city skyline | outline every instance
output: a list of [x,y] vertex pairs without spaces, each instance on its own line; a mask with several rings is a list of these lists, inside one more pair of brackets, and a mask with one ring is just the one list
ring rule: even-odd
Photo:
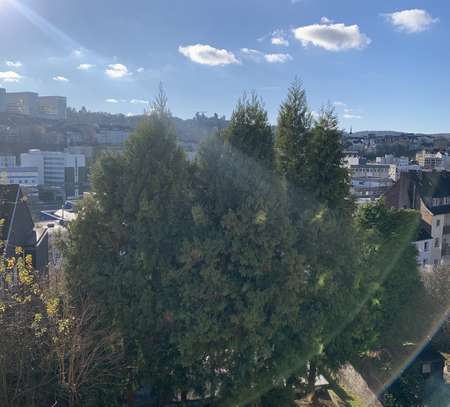
[[160,80],[164,84],[173,114],[183,118],[192,117],[196,111],[229,115],[242,91],[256,90],[265,102],[271,122],[275,124],[278,107],[293,79],[298,75],[306,88],[311,109],[316,112],[326,102],[334,104],[343,128],[433,133],[450,131],[450,119],[446,113],[450,82],[443,67],[450,61],[445,42],[450,33],[446,23],[450,12],[443,1],[398,1],[393,5],[387,1],[361,5],[353,0],[337,3],[327,0],[248,1],[244,5],[236,0],[213,4],[204,0],[189,5],[180,0],[147,2],[137,1],[127,8],[121,2],[100,0],[91,5],[84,0],[74,4],[30,1],[7,0],[0,3],[0,34],[14,37],[14,41],[0,44],[0,86],[11,92],[26,91],[67,96],[69,106],[116,113],[141,114],[156,92]]

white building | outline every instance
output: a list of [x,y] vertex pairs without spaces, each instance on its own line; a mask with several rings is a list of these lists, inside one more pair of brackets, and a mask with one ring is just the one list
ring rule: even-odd
[[35,167],[12,167],[8,168],[0,168],[0,182],[6,184],[18,184],[23,187],[34,187],[38,185],[38,169]]
[[355,151],[344,151],[344,156],[343,163],[345,168],[351,168],[351,166],[361,165],[360,164],[360,156],[359,152]]
[[73,154],[61,152],[34,150],[28,150],[30,152],[21,154],[21,166],[26,167],[36,167],[38,170],[38,183],[51,186],[64,186],[66,182],[66,173],[70,173],[73,174],[74,182],[77,183],[79,178],[80,169],[85,170],[86,164],[85,156],[82,154]]
[[450,196],[440,197],[438,202],[435,201],[439,198],[435,198],[427,205],[422,199],[420,203],[420,210],[423,221],[429,225],[432,242],[430,249],[430,254],[429,261],[432,266],[445,265],[450,265]]
[[350,168],[352,178],[383,178],[385,179],[390,178],[390,165],[378,164],[366,164],[364,165],[352,165]]
[[434,264],[434,260],[432,256],[432,249],[434,241],[430,233],[430,227],[423,221],[415,241],[413,243],[417,250],[417,260],[418,264],[422,271],[429,271],[433,269]]

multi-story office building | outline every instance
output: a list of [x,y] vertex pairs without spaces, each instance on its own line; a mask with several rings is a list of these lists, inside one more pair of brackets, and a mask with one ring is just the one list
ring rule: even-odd
[[40,96],[38,100],[39,106],[39,113],[40,117],[45,118],[57,120],[62,120],[66,119],[67,101],[66,97],[58,96]]
[[5,112],[57,120],[66,120],[67,102],[67,98],[62,96],[40,96],[34,92],[6,92],[5,88],[0,88],[0,112]]
[[38,100],[38,94],[33,92],[16,92],[10,93],[6,93],[7,99],[7,112],[11,113],[27,115],[33,116],[37,116],[39,111]]
[[83,192],[86,181],[86,162],[84,154],[72,154],[64,152],[59,152],[35,150],[29,150],[29,152],[21,154],[21,165],[36,167],[38,170],[38,184],[65,188],[66,196],[77,196]]
[[6,112],[7,102],[6,89],[2,88],[0,88],[0,112]]

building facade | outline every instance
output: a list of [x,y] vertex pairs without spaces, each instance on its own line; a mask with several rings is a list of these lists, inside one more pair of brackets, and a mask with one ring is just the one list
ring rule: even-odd
[[39,112],[38,101],[38,94],[33,92],[6,92],[7,100],[7,112],[10,113],[26,115],[33,116],[37,116]]
[[432,267],[443,265],[447,266],[450,265],[450,172],[445,171],[437,172],[421,171],[423,172],[416,172],[402,173],[399,181],[385,193],[384,198],[385,206],[401,209],[414,209],[420,212],[422,223],[425,227],[431,240],[427,238],[431,246],[428,246],[427,263]]
[[23,187],[31,187],[38,186],[38,169],[35,167],[12,167],[8,168],[0,168],[0,182],[3,184],[17,184]]
[[39,108],[39,116],[43,118],[57,120],[66,120],[67,102],[67,98],[60,96],[40,96],[38,100]]
[[77,196],[84,191],[84,187],[87,181],[86,164],[86,160],[84,154],[72,154],[64,152],[33,150],[29,150],[29,152],[21,154],[21,165],[25,167],[36,167],[38,174],[38,184],[48,186],[65,188],[66,196]]
[[49,119],[58,120],[66,120],[67,102],[67,98],[62,96],[39,96],[38,93],[32,92],[6,92],[5,88],[0,88],[0,112],[5,112]]

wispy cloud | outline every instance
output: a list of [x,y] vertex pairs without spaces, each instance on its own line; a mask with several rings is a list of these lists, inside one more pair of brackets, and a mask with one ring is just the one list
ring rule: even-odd
[[180,46],[178,49],[181,54],[188,58],[192,61],[199,64],[211,66],[221,66],[233,64],[239,64],[239,61],[232,52],[224,49],[215,48],[209,45],[201,44],[194,44],[196,45],[184,46]]
[[5,63],[6,66],[14,68],[19,68],[23,66],[22,62],[18,61],[16,61],[6,60]]
[[345,119],[356,119],[358,120],[363,118],[364,117],[360,114],[356,112],[355,112],[351,109],[347,109],[349,108],[345,109],[344,108],[344,113],[342,117]]
[[273,45],[284,46],[289,46],[289,42],[287,38],[286,39],[286,34],[284,30],[276,30],[272,33],[271,42]]
[[335,101],[334,103],[333,101],[333,106],[338,107],[346,107],[347,105],[347,104],[341,101]]
[[264,55],[265,60],[270,63],[285,63],[292,60],[293,59],[291,55],[286,53],[271,53],[273,54],[268,54]]
[[420,9],[411,9],[385,14],[381,14],[397,29],[409,33],[416,33],[426,31],[430,29],[433,25],[440,21],[438,18],[433,18],[426,10]]
[[69,79],[63,76],[58,75],[58,76],[53,77],[53,80],[59,82],[69,82]]
[[334,21],[325,16],[321,17],[320,23],[323,24],[330,24],[334,23]]
[[289,41],[286,39],[282,37],[274,37],[271,39],[271,43],[274,45],[285,46],[289,46]]
[[264,61],[270,63],[285,63],[293,59],[291,55],[287,53],[272,53],[266,54],[258,50],[246,48],[242,48],[241,51],[243,57],[255,62],[259,63]]
[[254,62],[262,62],[264,59],[264,55],[265,54],[260,51],[255,49],[245,48],[241,48],[241,52],[243,57],[250,60]]
[[118,100],[114,98],[108,98],[104,100],[106,101],[104,102],[116,104],[119,103],[119,100]]
[[8,82],[10,83],[15,82],[19,82],[22,78],[22,76],[16,72],[12,71],[3,71],[5,72],[0,72],[0,81]]
[[371,39],[366,35],[361,32],[358,25],[352,25],[348,26],[344,24],[335,24],[321,23],[300,27],[293,29],[293,33],[296,39],[301,42],[303,46],[314,45],[312,46],[320,47],[328,51],[333,51],[335,52],[353,49],[364,49],[371,43]]
[[105,74],[109,77],[113,79],[117,79],[126,77],[127,76],[132,75],[132,73],[128,71],[128,69],[125,65],[118,63],[114,64],[109,64],[107,69],[105,70]]
[[144,70],[144,67],[140,67],[136,69],[137,74],[138,73],[140,73],[144,72],[145,68]]
[[132,104],[149,104],[149,101],[148,100],[136,99],[131,99],[130,102]]
[[79,70],[86,71],[91,69],[95,67],[95,65],[87,63],[83,63],[83,64],[78,65],[77,69]]
[[76,49],[72,51],[72,55],[76,57],[80,57],[84,56],[84,51],[81,49]]

